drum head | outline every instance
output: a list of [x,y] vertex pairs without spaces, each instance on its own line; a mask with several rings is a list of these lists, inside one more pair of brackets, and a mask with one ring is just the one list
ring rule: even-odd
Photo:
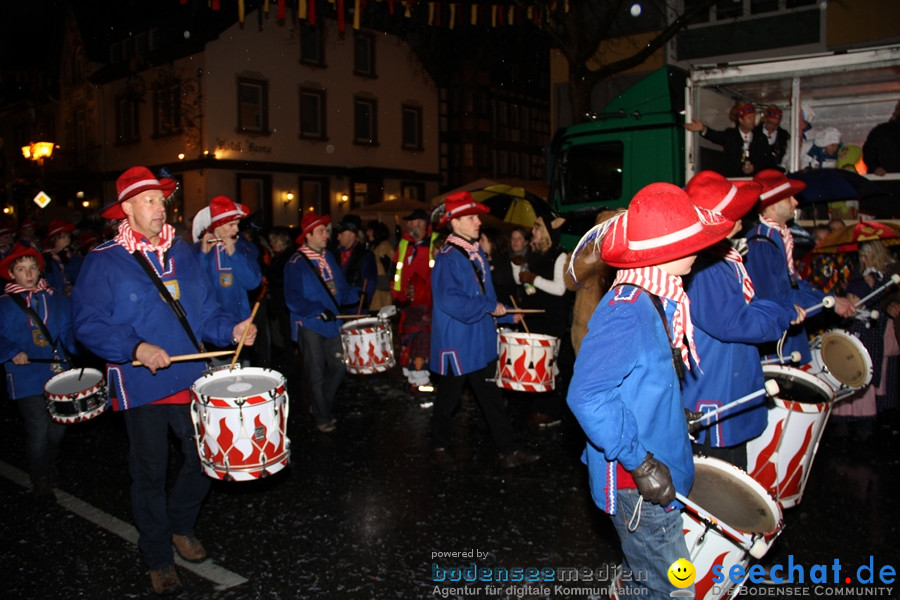
[[748,476],[736,468],[732,472],[700,462],[695,462],[695,480],[688,498],[694,502],[720,521],[740,531],[754,533],[767,533],[777,528],[778,520],[764,497],[760,496],[759,490],[741,479],[738,475]]
[[377,318],[363,318],[347,322],[341,326],[341,330],[344,331],[378,327],[382,321]]
[[95,369],[86,369],[73,369],[65,371],[56,375],[48,381],[45,387],[45,392],[55,395],[70,395],[77,394],[92,389],[100,384],[103,380],[103,376],[101,372]]
[[822,361],[834,378],[843,384],[855,389],[864,387],[871,378],[872,366],[869,354],[858,338],[848,333],[840,331],[830,331],[822,335],[820,352]]
[[796,368],[779,365],[763,365],[763,371],[765,379],[775,379],[779,387],[777,398],[786,401],[793,401],[802,403],[817,404],[830,402],[833,398],[833,392],[830,386],[824,381],[816,376]]
[[216,398],[239,398],[253,396],[262,394],[277,387],[281,380],[280,374],[260,369],[239,369],[231,373],[224,371],[214,373],[205,380],[195,383],[195,391],[202,396]]

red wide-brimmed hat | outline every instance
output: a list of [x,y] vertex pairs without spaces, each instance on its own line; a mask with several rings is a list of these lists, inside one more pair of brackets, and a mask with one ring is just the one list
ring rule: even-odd
[[79,249],[83,250],[87,247],[100,242],[101,238],[98,234],[92,231],[88,230],[83,230],[80,236],[79,243]]
[[69,234],[75,230],[75,225],[62,220],[54,220],[49,224],[47,233],[43,243],[44,246],[50,246],[50,239],[54,236],[59,234],[68,232]]
[[666,183],[653,183],[641,189],[632,199],[627,210],[610,228],[603,240],[601,256],[606,263],[617,268],[633,268],[661,264],[694,254],[726,237],[733,229],[733,222],[720,214],[694,205],[687,193],[677,186]]
[[728,219],[735,221],[741,219],[757,202],[762,188],[759,184],[751,181],[732,182],[717,172],[706,170],[698,173],[688,181],[685,190],[693,203],[697,206],[720,213]]
[[242,204],[233,202],[229,197],[219,195],[215,197],[210,201],[209,210],[211,222],[208,228],[210,231],[220,226],[243,218],[249,215],[249,209]]
[[753,177],[753,181],[761,185],[762,189],[760,193],[760,197],[758,209],[761,212],[764,208],[781,200],[795,195],[806,188],[806,183],[800,180],[790,179],[781,171],[774,169],[766,169],[759,172]]
[[444,202],[444,211],[438,223],[438,228],[444,227],[453,219],[468,215],[485,214],[489,212],[489,208],[483,204],[476,201],[469,192],[465,191],[452,193],[447,195]]
[[328,226],[331,222],[331,217],[327,215],[323,215],[321,216],[315,213],[306,213],[301,220],[301,231],[295,241],[298,244],[303,244],[307,235],[319,225]]
[[122,202],[143,192],[151,190],[161,190],[166,198],[173,193],[177,186],[177,181],[170,178],[157,179],[147,167],[138,166],[127,169],[116,181],[117,193],[117,201],[101,212],[102,217],[110,220],[125,219],[126,215],[120,206]]
[[12,280],[10,273],[10,268],[14,261],[25,256],[30,256],[35,259],[40,269],[43,270],[44,264],[42,255],[35,248],[21,244],[16,244],[12,249],[9,254],[0,261],[0,276],[8,280]]

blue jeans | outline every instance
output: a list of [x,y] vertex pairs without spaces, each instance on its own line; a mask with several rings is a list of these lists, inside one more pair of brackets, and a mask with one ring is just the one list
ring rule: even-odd
[[[132,480],[131,489],[133,516],[139,532],[138,546],[148,567],[154,570],[173,563],[174,557],[171,541],[172,534],[192,535],[203,502],[211,486],[211,479],[202,473],[188,404],[168,405],[146,405],[124,411],[123,414],[130,442],[129,457],[129,468]],[[169,442],[168,431],[170,427],[179,441],[184,458],[184,462],[167,499],[166,486]]]
[[23,419],[26,438],[26,450],[29,466],[30,477],[33,483],[45,481],[52,486],[56,485],[55,476],[55,464],[59,454],[60,444],[65,432],[66,425],[53,421],[47,408],[44,395],[23,397],[16,400],[18,408]]
[[[671,564],[681,558],[690,559],[684,536],[681,510],[668,511],[657,505],[646,501],[642,503],[639,523],[635,531],[629,531],[629,524],[641,494],[635,489],[619,489],[617,493],[618,506],[617,513],[611,517],[620,539],[624,556],[623,568],[632,572],[632,581],[622,581],[622,587],[643,588],[649,591],[649,595],[639,596],[643,598],[653,598],[661,600],[671,600],[670,593],[678,589],[672,585],[668,577],[668,571]],[[693,593],[694,589],[691,585],[688,589]]]

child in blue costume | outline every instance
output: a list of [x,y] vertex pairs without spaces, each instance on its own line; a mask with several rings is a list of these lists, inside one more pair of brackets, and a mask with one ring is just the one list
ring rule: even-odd
[[[18,245],[0,262],[0,275],[9,280],[0,299],[0,360],[5,363],[7,389],[9,398],[16,401],[24,422],[30,475],[36,499],[56,500],[53,489],[56,475],[55,465],[66,426],[51,419],[45,402],[44,385],[61,368],[66,369],[66,352],[74,352],[74,339],[68,298],[61,291],[50,288],[46,280],[40,277],[44,263],[41,255],[34,248]],[[41,330],[14,299],[14,294],[40,318],[53,339],[47,339]],[[61,363],[50,363],[54,359],[60,359]]]
[[[787,301],[761,299],[757,297],[740,255],[728,241],[724,240],[702,252],[685,282],[695,328],[695,343],[706,368],[689,370],[682,384],[684,407],[694,413],[707,412],[763,388],[764,377],[756,343],[776,341],[793,323],[802,321],[805,311]],[[696,450],[703,454],[725,460],[747,470],[746,442],[760,435],[766,429],[768,412],[764,394],[756,399],[707,419],[696,434]],[[685,189],[695,205],[718,212],[736,223],[730,236],[739,233],[740,220],[757,202],[761,186],[752,182],[733,183],[714,171],[702,171],[689,181]]]
[[590,243],[606,263],[619,269],[612,287],[603,297],[592,316],[577,359],[567,401],[588,439],[582,459],[588,468],[592,496],[597,506],[609,514],[621,540],[625,569],[639,575],[621,585],[632,588],[629,594],[666,600],[675,589],[666,573],[674,561],[689,556],[682,530],[681,504],[675,500],[676,492],[687,496],[694,481],[694,464],[680,390],[679,374],[690,367],[690,355],[698,368],[689,303],[680,278],[689,272],[698,251],[721,240],[732,230],[733,222],[716,213],[695,207],[683,190],[668,183],[654,183],[637,192],[626,212],[592,229],[577,246],[572,260]]

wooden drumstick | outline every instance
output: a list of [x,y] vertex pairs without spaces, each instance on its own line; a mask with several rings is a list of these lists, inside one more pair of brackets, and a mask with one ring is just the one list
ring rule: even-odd
[[363,314],[357,313],[359,314],[347,315],[335,315],[336,320],[337,319],[357,319],[366,317],[371,316],[367,314]]
[[[234,352],[230,350],[222,350],[220,351],[210,351],[208,352],[180,355],[170,357],[170,362],[180,362],[196,360],[202,360],[213,357],[229,355]],[[141,361],[135,360],[131,364],[136,367],[144,365]]]
[[542,314],[546,312],[544,309],[508,309],[506,314]]
[[357,313],[360,313],[365,297],[367,282],[368,281],[364,279],[361,291]]
[[250,327],[252,324],[260,304],[258,300],[254,305],[252,309],[248,324],[245,328],[242,334],[229,367],[229,371],[233,370],[234,366],[243,346]]
[[[526,322],[525,323],[524,315],[520,320],[524,328],[526,333],[530,335],[530,332]],[[514,308],[514,309],[519,310],[515,299],[513,295],[510,295],[510,299]]]

